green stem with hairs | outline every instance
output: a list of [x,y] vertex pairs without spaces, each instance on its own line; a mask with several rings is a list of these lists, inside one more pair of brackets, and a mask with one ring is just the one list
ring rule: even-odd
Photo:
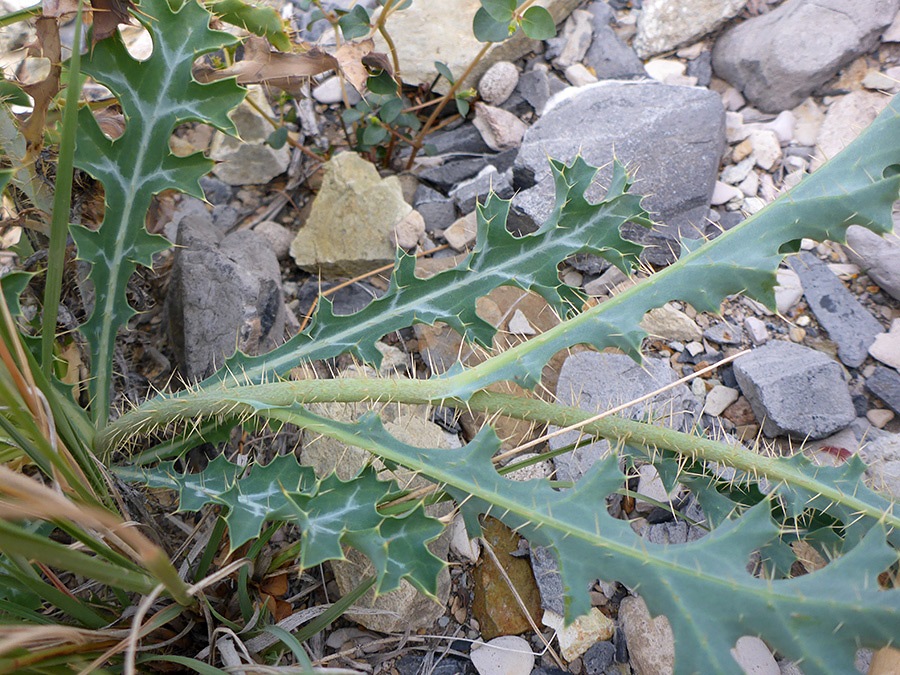
[[[224,389],[203,390],[178,398],[158,398],[122,416],[97,435],[98,450],[106,455],[132,436],[151,432],[178,422],[192,423],[205,418],[262,416],[287,420],[291,410],[278,410],[298,403],[333,402],[386,402],[441,405],[493,415],[498,414],[527,421],[564,427],[582,423],[596,415],[581,409],[513,395],[479,390],[466,401],[441,396],[447,381],[343,378],[327,380],[302,380]],[[621,417],[611,416],[585,424],[581,429],[587,435],[611,439],[636,447],[672,451],[686,458],[720,463],[762,477],[775,484],[784,483],[807,490],[896,528],[900,528],[900,516],[885,512],[825,481],[817,480],[779,458],[764,456],[747,449]],[[356,440],[338,439],[371,450],[364,439],[352,437]]]

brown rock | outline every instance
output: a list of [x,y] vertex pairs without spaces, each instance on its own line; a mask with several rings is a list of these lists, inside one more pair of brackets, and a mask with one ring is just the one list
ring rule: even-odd
[[675,648],[673,634],[668,620],[663,616],[652,618],[643,599],[636,597],[626,597],[620,604],[619,619],[628,644],[632,667],[637,675],[671,675],[674,671]]
[[[503,575],[497,567],[489,553],[485,552],[474,572],[474,593],[473,614],[480,626],[482,639],[489,640],[502,635],[516,635],[531,629],[531,624],[523,612]],[[530,614],[533,623],[538,625],[541,615],[541,603],[540,594],[528,559],[513,557],[510,553],[518,550],[519,536],[494,517],[485,517],[482,522],[484,538],[492,549]]]
[[722,416],[729,420],[737,426],[756,424],[757,420],[754,414],[749,402],[745,397],[741,396],[736,402],[731,405],[723,412]]

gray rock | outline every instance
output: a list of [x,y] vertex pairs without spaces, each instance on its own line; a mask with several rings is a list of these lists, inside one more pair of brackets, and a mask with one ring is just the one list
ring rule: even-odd
[[611,667],[615,660],[616,649],[614,643],[607,641],[602,641],[596,643],[589,648],[582,657],[585,673],[588,675],[603,675],[607,669]]
[[900,0],[788,0],[773,11],[746,21],[730,29],[717,40],[713,53],[713,67],[716,73],[741,91],[754,106],[767,112],[776,112],[795,107],[833,76],[845,65],[874,47],[880,34],[890,23],[900,4]]
[[782,341],[773,341],[735,360],[734,371],[738,383],[758,419],[762,420],[762,431],[770,437],[784,435],[800,438],[821,438],[847,426],[856,418],[848,387],[839,364],[820,352],[798,345]]
[[631,47],[621,40],[609,24],[613,13],[605,2],[593,2],[587,9],[594,15],[593,28],[594,38],[583,60],[584,64],[593,69],[599,80],[614,79],[632,79],[646,76],[643,64]]
[[558,560],[554,551],[550,548],[538,546],[529,546],[532,569],[541,597],[541,605],[544,610],[551,611],[561,616],[565,615],[564,588],[560,573]]
[[545,64],[536,64],[533,68],[520,76],[517,91],[532,107],[538,115],[542,114],[543,109],[548,100],[554,95],[566,88],[566,84],[556,75],[550,72],[549,67]]
[[285,318],[280,269],[275,255],[264,237],[252,231],[235,232],[220,241],[220,235],[211,224],[200,221],[183,220],[179,229],[166,305],[171,339],[182,374],[189,381],[200,380],[214,373],[235,350],[236,345],[242,351],[252,354],[263,353],[275,347],[283,337]]
[[743,331],[740,326],[731,324],[726,321],[721,321],[711,326],[703,332],[703,337],[721,345],[734,345],[741,344],[744,336]]
[[592,40],[592,22],[593,16],[589,11],[577,9],[576,8],[565,22],[561,36],[564,41],[559,54],[554,60],[556,67],[563,70],[572,65],[581,62]]
[[441,155],[449,153],[470,154],[482,154],[490,152],[490,149],[484,141],[479,131],[471,124],[466,123],[449,130],[442,130],[428,135],[427,144],[434,147],[434,154]]
[[[848,228],[846,250],[851,262],[855,264],[886,292],[894,298],[900,300],[900,238],[895,234],[888,234],[883,237],[877,235],[870,230],[861,226],[853,225]],[[895,230],[900,231],[896,220],[899,214],[895,214]]]
[[[558,399],[563,404],[577,406],[592,413],[610,409],[650,393],[675,381],[678,377],[665,360],[645,357],[642,365],[621,354],[583,352],[568,357],[561,368],[556,391]],[[682,384],[643,402],[625,409],[617,414],[634,419],[649,420],[677,430],[687,430],[692,425],[700,406],[686,385]],[[609,441],[604,440],[582,445],[573,451],[554,458],[558,480],[577,480],[599,459],[609,452]],[[573,431],[549,439],[550,448],[555,450],[577,442],[580,436],[579,432]]]
[[207,200],[214,205],[226,204],[233,198],[233,188],[226,183],[212,176],[204,176],[198,180]]
[[424,185],[418,185],[413,200],[414,207],[424,218],[427,231],[431,232],[437,229],[444,229],[454,223],[457,218],[456,208],[452,200],[439,192]]
[[712,74],[712,52],[707,50],[703,50],[698,57],[688,62],[687,67],[686,76],[697,78],[697,86],[704,87],[708,87],[711,82]]
[[714,30],[725,21],[735,16],[747,4],[747,0],[681,0],[675,3],[668,0],[644,0],[634,43],[638,55],[645,58],[671,50],[681,45],[688,44]]
[[866,389],[883,401],[891,410],[900,415],[900,375],[893,369],[880,366],[877,366],[873,374],[866,379]]
[[448,158],[444,163],[423,169],[417,174],[420,180],[442,191],[449,191],[461,182],[471,178],[479,173],[488,163],[484,155],[456,159]]
[[848,367],[859,367],[867,357],[869,347],[884,329],[871,313],[865,309],[834,273],[815,256],[809,253],[802,253],[789,259],[788,263],[800,278],[804,293],[810,308],[823,328],[827,330],[830,338],[838,345],[838,357]]
[[569,162],[579,153],[592,165],[602,167],[596,182],[587,192],[587,199],[600,200],[605,194],[604,185],[610,176],[613,153],[621,162],[639,167],[635,192],[648,195],[642,204],[663,223],[651,232],[637,226],[627,227],[622,231],[639,241],[656,244],[644,254],[652,263],[670,262],[679,248],[678,235],[693,236],[704,227],[724,145],[724,109],[719,96],[707,90],[642,82],[602,82],[579,90],[547,111],[526,133],[514,167],[515,185],[523,190],[512,201],[518,219],[536,228],[551,212],[555,201],[554,188],[547,157]]
[[482,203],[488,194],[492,191],[502,198],[507,199],[513,196],[513,189],[507,173],[498,173],[494,166],[488,165],[476,176],[460,184],[450,192],[449,196],[463,214],[471,213],[475,208],[476,202]]
[[634,596],[623,598],[620,604],[618,619],[627,642],[631,666],[636,675],[657,675],[674,673],[675,647],[673,634],[668,620],[663,614],[652,618],[642,598]]
[[[286,145],[278,150],[264,144],[273,130],[266,118],[246,101],[228,115],[234,122],[241,137],[236,138],[218,131],[214,134],[209,153],[210,158],[218,162],[212,170],[216,177],[230,185],[266,184],[287,169],[290,161],[290,147]],[[251,85],[247,98],[252,101],[271,116],[271,109],[259,85]]]

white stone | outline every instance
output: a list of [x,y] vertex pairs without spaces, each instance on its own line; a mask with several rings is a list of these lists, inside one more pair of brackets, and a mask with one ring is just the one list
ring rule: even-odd
[[753,148],[752,156],[757,166],[767,171],[771,170],[782,156],[781,145],[778,137],[774,131],[764,129],[751,132],[750,138]]
[[721,385],[716,385],[707,393],[706,402],[703,412],[712,416],[719,416],[732,404],[739,398],[740,392],[735,389]]
[[465,251],[467,248],[475,243],[477,234],[477,220],[476,213],[474,212],[460,218],[444,231],[444,237],[451,247],[458,251]]
[[664,306],[648,311],[640,322],[640,327],[651,335],[668,340],[679,340],[683,341],[702,340],[702,332],[695,322],[684,313],[668,303]]
[[731,649],[731,654],[741,667],[746,675],[780,675],[780,669],[769,649],[762,640],[754,636],[743,636],[737,640],[735,647]]
[[[549,478],[553,473],[553,466],[549,460],[544,460],[516,470],[504,475],[506,478],[520,482],[538,479]],[[510,460],[510,464],[515,464],[538,457],[540,455],[533,453],[525,453],[517,456]]]
[[740,112],[726,111],[726,141],[729,143],[737,143],[743,140],[748,136],[750,131],[743,123],[743,117]]
[[542,618],[543,624],[557,631],[557,639],[562,657],[567,661],[571,661],[579,657],[597,642],[611,639],[615,631],[615,623],[594,606],[588,614],[580,616],[568,626],[564,626],[563,618],[551,611],[545,611]]
[[[343,102],[343,94],[339,77],[336,75],[329,77],[313,88],[311,93],[313,98],[319,103],[327,105],[331,105]],[[357,103],[361,100],[361,96],[354,87],[345,82],[345,88],[347,96],[348,102],[351,106]]]
[[794,139],[800,146],[814,146],[821,126],[824,119],[824,114],[821,110],[816,102],[811,98],[809,98],[792,110],[795,120],[794,135]]
[[692,393],[698,400],[701,404],[705,401],[707,393],[705,384],[703,379],[697,378],[693,380],[692,379],[690,388]]
[[883,94],[860,89],[838,98],[830,106],[816,138],[816,153],[811,164],[811,169],[814,170],[836,155],[854,140],[875,118],[887,106],[891,99]]
[[644,0],[638,24],[638,32],[634,40],[634,47],[639,56],[643,58],[670,50],[681,45],[686,44],[713,31],[725,21],[737,15],[749,0],[679,0],[675,2],[668,0]]
[[704,351],[704,347],[702,343],[696,340],[692,341],[685,345],[685,348],[691,356],[696,356]]
[[[661,503],[666,504],[678,493],[680,486],[676,484],[671,493],[667,492],[660,477],[656,468],[653,465],[647,464],[639,467],[638,471],[639,477],[637,491],[640,495]],[[635,510],[640,513],[648,513],[658,505],[639,498],[635,499]]]
[[781,145],[787,145],[793,139],[796,123],[796,119],[793,113],[789,110],[784,110],[772,121],[764,125],[763,128],[771,131],[775,134]]
[[896,77],[892,77],[886,74],[872,68],[862,80],[862,85],[867,89],[892,93],[896,92],[900,85]]
[[790,269],[778,269],[776,273],[776,278],[777,284],[774,289],[777,310],[780,314],[785,315],[797,304],[803,295],[803,288],[799,277],[797,273]]
[[415,249],[425,234],[426,229],[424,220],[421,214],[417,210],[412,210],[395,226],[392,232],[392,242],[401,248],[408,250]]
[[881,35],[881,40],[884,42],[900,42],[900,13],[898,13],[891,24]]
[[744,180],[739,183],[737,187],[740,189],[742,193],[748,197],[753,197],[757,195],[759,187],[759,175],[755,172],[751,171]]
[[715,185],[710,204],[716,206],[725,204],[733,200],[741,199],[745,196],[742,191],[733,185],[721,181],[717,181]]
[[477,562],[480,556],[481,548],[478,538],[470,538],[465,525],[464,519],[461,514],[457,514],[450,525],[450,549],[458,556],[471,562]]
[[894,319],[890,332],[878,335],[868,349],[868,353],[877,360],[887,365],[896,369],[900,369],[900,319]]
[[519,72],[515,65],[508,61],[499,61],[489,68],[481,78],[479,82],[478,89],[481,98],[487,103],[494,106],[499,106],[509,98],[519,81]]
[[744,319],[744,327],[753,344],[758,346],[768,341],[769,337],[768,329],[763,321],[755,317],[748,317]]
[[645,64],[645,69],[647,73],[652,79],[664,82],[671,76],[685,76],[686,66],[683,62],[673,59],[652,59]]
[[[472,29],[474,16],[481,7],[481,0],[411,0],[410,7],[392,13],[386,22],[386,28],[390,35],[403,37],[396,40],[396,50],[404,82],[415,85],[433,81],[438,74],[434,65],[435,60],[443,62],[455,77],[460,77],[485,45],[475,38]],[[530,39],[520,30],[507,40],[490,45],[488,51],[461,85],[463,89],[474,86],[489,67],[500,60],[513,61],[531,51],[540,43]],[[574,8],[581,4],[580,0],[538,0],[535,4],[548,8],[556,23],[560,23]],[[380,35],[375,34],[376,51],[390,54],[390,49]],[[445,93],[449,87],[443,77],[437,87],[439,93]]]
[[528,126],[512,113],[496,107],[477,102],[475,106],[475,116],[473,120],[473,124],[479,132],[487,145],[494,151],[502,151],[519,146]]
[[744,107],[745,103],[745,99],[739,91],[733,87],[728,86],[721,94],[723,104],[728,111],[737,111]]
[[508,328],[509,332],[518,335],[534,335],[538,332],[532,327],[524,313],[520,309],[516,309],[508,324]]
[[866,417],[871,424],[880,430],[889,422],[893,419],[895,415],[893,411],[886,409],[873,409],[866,412]]
[[598,78],[592,73],[581,63],[574,63],[565,68],[564,74],[567,80],[574,86],[578,87],[598,82]]
[[507,635],[495,638],[486,643],[475,642],[472,646],[470,657],[473,665],[480,675],[529,675],[534,666],[534,655],[528,642],[521,637]]
[[743,209],[748,215],[752,215],[762,210],[766,205],[766,201],[759,197],[748,197],[743,200]]

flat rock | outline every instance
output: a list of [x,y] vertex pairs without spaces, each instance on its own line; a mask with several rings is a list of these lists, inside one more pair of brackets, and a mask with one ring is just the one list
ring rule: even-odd
[[877,366],[873,374],[866,379],[866,387],[869,391],[880,399],[892,410],[900,416],[900,374],[895,370],[881,366]]
[[542,114],[544,106],[551,97],[566,88],[566,84],[556,75],[552,73],[547,65],[538,63],[534,65],[532,69],[520,75],[517,91],[538,115]]
[[484,104],[480,102],[475,102],[475,115],[472,123],[480,132],[485,142],[491,150],[500,151],[511,149],[519,146],[528,127],[516,115],[501,108]]
[[457,212],[453,200],[445,196],[436,190],[432,189],[425,185],[418,185],[413,200],[413,206],[422,216],[425,222],[426,231],[431,232],[437,229],[444,229],[452,224],[457,218]]
[[880,430],[876,433],[872,431],[867,435],[866,441],[858,451],[861,458],[868,466],[865,475],[867,484],[876,490],[895,500],[900,499],[900,434],[889,433]]
[[900,236],[892,233],[880,236],[868,229],[854,224],[847,229],[847,244],[844,248],[850,260],[856,265],[887,293],[900,301]]
[[703,411],[708,415],[719,416],[730,406],[737,401],[740,395],[739,391],[735,389],[721,385],[716,385],[707,394]]
[[514,165],[514,185],[523,190],[513,200],[514,213],[534,229],[551,213],[555,201],[554,186],[547,157],[570,163],[579,152],[588,163],[602,168],[595,183],[586,192],[588,200],[599,201],[605,194],[604,184],[610,179],[613,154],[623,163],[640,167],[633,190],[647,196],[642,204],[664,224],[652,231],[630,225],[622,230],[638,241],[657,244],[646,252],[647,260],[661,262],[673,260],[672,249],[678,250],[677,235],[689,236],[704,228],[724,146],[724,109],[718,94],[706,90],[644,82],[601,82],[571,92],[567,98],[553,105],[526,133]]
[[[240,137],[236,138],[218,131],[214,134],[209,157],[217,162],[212,171],[215,176],[229,185],[266,184],[287,169],[290,161],[290,147],[286,145],[277,150],[264,144],[273,131],[273,127],[260,112],[245,101],[229,114],[237,129]],[[271,116],[271,109],[261,88],[257,85],[250,85],[247,97]]]
[[855,419],[855,410],[840,365],[822,353],[802,346],[782,341],[774,341],[734,360],[734,373],[743,394],[749,401],[757,419],[761,420],[763,432],[770,437],[788,435],[798,438],[821,438],[845,427]]
[[[607,410],[641,397],[679,379],[665,360],[646,356],[640,365],[627,356],[619,354],[583,352],[569,356],[561,368],[556,390],[558,400],[565,405],[574,405],[592,413]],[[699,410],[699,403],[693,396],[687,386],[682,384],[659,394],[651,399],[629,407],[617,414],[634,419],[651,419],[671,428],[682,430],[690,428]],[[573,451],[554,458],[558,480],[577,480],[599,459],[609,452],[609,441],[603,440],[595,443],[582,445]],[[549,444],[553,450],[575,443],[580,435],[576,430],[550,439]]]
[[780,675],[780,669],[769,649],[762,640],[754,636],[741,636],[731,650],[731,654],[745,672],[754,675]]
[[529,546],[532,569],[540,592],[542,609],[561,616],[565,613],[564,587],[560,573],[558,559],[553,549],[540,546]]
[[413,210],[404,200],[400,181],[395,175],[382,179],[374,165],[351,152],[342,152],[325,163],[322,185],[314,200],[309,217],[296,236],[291,246],[291,254],[299,267],[307,271],[336,275],[355,276],[394,262],[395,246],[391,240],[392,229]]
[[501,636],[484,643],[477,643],[473,644],[470,655],[473,665],[480,675],[528,675],[534,666],[535,658],[528,641],[516,636]]
[[850,62],[873,48],[897,11],[900,0],[788,0],[772,11],[743,22],[726,31],[717,41],[713,53],[713,67],[717,75],[741,90],[752,105],[766,112],[778,112],[796,106]]
[[628,645],[631,665],[636,675],[670,675],[674,672],[675,652],[674,636],[667,618],[663,616],[651,617],[643,599],[634,596],[624,598],[620,604],[618,617]]
[[181,373],[188,382],[202,380],[215,372],[237,348],[248,354],[265,353],[282,341],[285,322],[285,309],[281,286],[281,271],[276,257],[264,236],[251,231],[238,231],[220,240],[220,232],[208,221],[182,218],[179,226],[166,304],[170,335]]
[[900,320],[896,319],[892,323],[890,331],[876,336],[875,340],[869,347],[868,351],[871,356],[882,363],[896,369],[900,369]]
[[727,20],[738,14],[747,3],[747,0],[684,0],[674,3],[667,0],[644,0],[641,6],[641,13],[638,23],[638,31],[634,41],[635,50],[642,59],[668,51],[710,33]]
[[542,620],[545,625],[557,631],[557,639],[560,649],[561,656],[567,661],[571,661],[579,657],[598,641],[604,641],[612,638],[615,631],[615,623],[594,606],[589,613],[578,617],[568,626],[564,625],[563,617],[549,612],[545,612]]
[[488,194],[492,192],[505,199],[512,197],[514,192],[507,172],[499,173],[494,165],[488,165],[475,176],[460,183],[450,191],[448,197],[452,199],[462,214],[471,214],[475,209],[476,203],[483,203]]
[[798,303],[803,296],[804,290],[799,275],[794,271],[790,269],[779,269],[776,273],[776,278],[777,284],[774,290],[777,310],[780,314],[785,315]]
[[799,277],[808,305],[818,321],[828,332],[830,339],[838,345],[838,357],[848,367],[859,367],[866,358],[868,348],[884,330],[878,320],[865,308],[828,267],[815,256],[809,253],[801,253],[787,261]]
[[735,345],[739,344],[743,341],[744,335],[742,328],[738,325],[732,324],[726,321],[722,321],[714,324],[703,331],[703,337],[708,340],[723,345]]
[[[393,12],[385,24],[390,35],[406,37],[395,42],[404,81],[413,85],[432,82],[438,74],[433,62],[440,61],[447,65],[454,77],[460,77],[485,45],[475,38],[472,29],[473,19],[481,4],[480,0],[447,0],[440,2],[429,0],[412,0],[409,6],[400,11]],[[539,42],[527,38],[520,29],[514,36],[500,43],[494,43],[461,85],[463,89],[474,86],[491,65],[499,61],[514,61],[536,48]],[[559,24],[579,4],[580,0],[539,0],[536,4],[546,7]],[[377,50],[388,53],[389,48],[380,36],[376,36]],[[443,92],[448,86],[443,79],[438,88]]]

